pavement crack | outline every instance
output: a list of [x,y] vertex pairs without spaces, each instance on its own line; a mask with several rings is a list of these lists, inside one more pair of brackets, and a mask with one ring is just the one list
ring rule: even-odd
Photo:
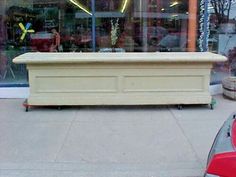
[[168,107],[168,108],[176,123],[179,127],[184,136],[189,144],[194,153],[194,155],[197,160],[202,168],[206,168],[205,167],[202,163],[199,157],[198,156],[198,155],[193,145],[190,140],[186,135],[186,133],[183,128],[179,121],[175,115],[171,108]]
[[70,132],[72,128],[73,122],[74,124],[76,117],[76,113],[75,115],[69,126],[69,127],[65,135],[65,137],[63,141],[62,140],[62,145],[61,146],[56,154],[56,156],[54,160],[54,162],[58,162],[58,157],[60,153],[60,151],[61,153],[63,148],[64,148],[66,140],[67,140]]

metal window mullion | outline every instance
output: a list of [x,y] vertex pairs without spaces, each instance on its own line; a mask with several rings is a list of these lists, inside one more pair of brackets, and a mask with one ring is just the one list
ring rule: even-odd
[[92,51],[95,52],[96,50],[96,25],[95,10],[95,0],[91,0],[92,12]]

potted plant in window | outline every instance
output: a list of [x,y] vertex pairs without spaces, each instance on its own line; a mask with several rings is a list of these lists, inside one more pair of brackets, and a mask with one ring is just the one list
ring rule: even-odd
[[102,48],[98,51],[101,52],[124,52],[124,49],[120,48],[117,48],[117,43],[119,36],[120,29],[119,26],[119,18],[117,18],[115,22],[113,20],[109,21],[111,22],[110,40],[111,44],[111,48]]
[[115,52],[116,48],[116,44],[118,39],[119,23],[119,19],[117,17],[116,23],[114,24],[112,19],[111,21],[111,38],[112,52]]
[[229,50],[227,63],[229,70],[230,76],[225,78],[222,82],[223,88],[223,94],[227,97],[236,100],[236,47],[232,48],[234,49]]

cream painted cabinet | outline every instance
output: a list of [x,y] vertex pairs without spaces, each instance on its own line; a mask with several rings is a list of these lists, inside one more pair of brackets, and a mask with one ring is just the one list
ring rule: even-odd
[[21,64],[26,63],[29,73],[30,94],[28,101],[28,105],[55,105],[59,106],[66,105],[143,105],[188,104],[211,104],[211,96],[209,92],[210,73],[213,62],[225,61],[227,59],[220,55],[209,53],[27,53],[15,58],[13,62]]

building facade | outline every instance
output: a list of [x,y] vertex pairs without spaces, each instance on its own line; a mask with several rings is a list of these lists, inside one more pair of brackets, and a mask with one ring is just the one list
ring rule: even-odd
[[[228,0],[228,6],[224,10],[222,24],[220,24],[219,14],[217,14],[217,2],[213,4],[207,0],[104,0],[0,0],[0,93],[2,88],[17,87],[28,87],[27,72],[25,65],[16,65],[12,63],[12,59],[21,54],[28,52],[110,52],[114,50],[117,52],[175,52],[210,51],[223,54],[227,56],[232,50],[236,50],[235,20],[236,14],[236,6],[234,0]],[[212,84],[219,83],[224,76],[230,73],[226,63],[217,63],[212,72]],[[223,26],[223,21],[227,23],[227,28]]]

